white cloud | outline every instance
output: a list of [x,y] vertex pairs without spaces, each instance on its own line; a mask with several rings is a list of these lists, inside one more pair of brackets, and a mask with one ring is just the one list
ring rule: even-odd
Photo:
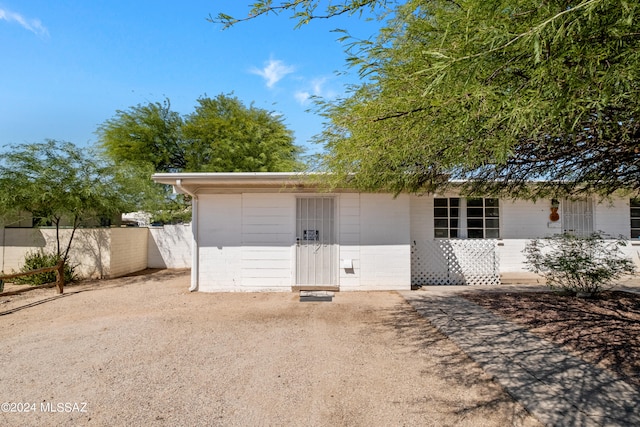
[[304,91],[296,91],[294,95],[295,99],[302,105],[303,105],[308,101],[311,96],[310,92]]
[[9,11],[10,10],[0,9],[0,19],[9,22],[16,22],[20,25],[25,29],[30,31],[37,35],[42,36],[48,36],[48,31],[46,27],[44,27],[39,19],[28,19],[17,13]]
[[316,97],[320,97],[328,99],[336,98],[339,94],[334,90],[325,88],[328,79],[324,77],[314,79],[309,83],[309,87],[307,90],[303,90],[297,91],[294,95],[295,99],[302,105],[307,104],[309,100],[312,96]]
[[254,68],[250,71],[254,74],[257,74],[265,79],[267,87],[271,88],[279,81],[288,74],[295,72],[295,67],[286,65],[283,61],[272,59],[270,59],[266,64],[264,68],[260,69]]

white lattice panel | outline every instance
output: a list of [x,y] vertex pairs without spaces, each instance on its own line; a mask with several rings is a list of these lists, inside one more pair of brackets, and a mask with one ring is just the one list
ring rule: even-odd
[[412,284],[417,285],[491,285],[500,283],[499,264],[495,240],[444,240],[414,242],[412,249]]

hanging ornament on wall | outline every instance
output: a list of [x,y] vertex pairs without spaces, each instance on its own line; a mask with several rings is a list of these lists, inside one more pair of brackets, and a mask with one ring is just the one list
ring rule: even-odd
[[552,199],[551,204],[551,213],[549,216],[550,221],[555,222],[557,222],[560,218],[559,213],[558,215],[559,201],[556,199]]

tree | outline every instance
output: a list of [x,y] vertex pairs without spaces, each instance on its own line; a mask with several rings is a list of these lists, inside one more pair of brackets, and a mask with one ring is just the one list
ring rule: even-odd
[[164,172],[182,171],[186,168],[185,153],[185,143],[181,136],[183,121],[179,114],[171,110],[170,101],[166,99],[163,103],[157,102],[134,106],[126,111],[118,110],[113,118],[109,119],[99,126],[97,132],[102,147],[110,158],[116,161],[125,161],[137,163],[148,163],[153,165],[155,171]]
[[298,159],[301,150],[295,145],[292,132],[285,126],[282,117],[266,110],[245,106],[237,98],[221,94],[214,98],[202,97],[198,99],[195,112],[184,117],[171,110],[169,100],[135,106],[125,111],[117,111],[115,116],[101,124],[97,131],[100,141],[100,146],[108,157],[117,163],[127,162],[137,167],[137,180],[144,185],[146,197],[143,209],[153,213],[153,220],[160,222],[181,222],[190,217],[188,197],[173,194],[170,186],[153,185],[150,176],[155,172],[265,172],[302,170],[302,166]]
[[126,111],[117,111],[115,116],[99,126],[97,133],[102,147],[110,158],[116,161],[126,161],[143,164],[151,164],[156,172],[206,172],[261,171],[289,171],[301,168],[296,159],[300,151],[294,144],[292,132],[284,125],[282,118],[266,110],[245,106],[237,98],[225,95],[219,95],[214,98],[203,97],[199,99],[195,112],[183,119],[178,113],[171,110],[169,100],[132,107]]
[[[572,195],[582,192],[609,194],[621,189],[640,192],[640,35],[637,16],[640,6],[637,1],[584,0],[580,1],[553,0],[542,2],[530,0],[466,0],[460,1],[416,0],[401,4],[374,41],[351,42],[349,62],[358,68],[364,79],[344,100],[319,105],[319,110],[330,122],[318,139],[328,150],[319,167],[333,172],[334,186],[347,181],[359,188],[395,191],[434,191],[447,185],[453,178],[467,181],[462,190],[468,193],[504,193],[514,197],[538,197]],[[301,20],[320,3],[308,0],[279,3]],[[270,2],[262,2],[253,15],[277,10]],[[385,5],[385,1],[364,1],[366,7]],[[343,10],[361,3],[355,0],[343,3]],[[531,187],[530,181],[542,181]]]
[[194,113],[186,117],[183,132],[189,148],[185,154],[186,170],[197,172],[237,172],[246,171],[257,172],[280,171],[293,171],[301,168],[296,158],[300,150],[293,143],[293,133],[282,123],[282,118],[266,110],[245,106],[236,98],[220,95],[215,98],[204,97],[199,99]]
[[395,3],[388,0],[345,0],[341,3],[337,3],[329,2],[324,9],[317,10],[321,4],[321,0],[286,0],[274,5],[271,0],[254,2],[247,16],[243,18],[234,17],[224,13],[219,13],[215,18],[210,16],[209,21],[223,24],[225,29],[240,22],[251,20],[261,16],[272,14],[278,14],[284,12],[291,12],[293,18],[298,20],[296,28],[309,23],[310,21],[320,19],[328,19],[342,15],[352,15],[356,14],[361,15],[366,11],[374,12],[388,3]]
[[[117,169],[95,153],[67,142],[48,141],[41,143],[14,145],[0,155],[0,216],[18,215],[28,212],[40,219],[52,223],[56,229],[56,258],[67,261],[77,227],[88,221],[112,216],[134,208],[140,198],[135,186],[127,185],[127,168],[121,166]],[[60,237],[60,228],[65,220],[70,220],[72,231],[66,246],[63,246]]]

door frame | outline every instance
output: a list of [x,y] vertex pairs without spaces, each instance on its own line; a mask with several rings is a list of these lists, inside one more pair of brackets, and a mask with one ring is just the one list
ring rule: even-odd
[[[315,288],[322,288],[328,290],[339,290],[340,282],[340,269],[339,220],[339,196],[334,193],[328,193],[324,194],[299,194],[295,196],[295,202],[293,208],[293,220],[292,267],[292,289],[295,290]],[[333,199],[333,222],[334,226],[333,235],[333,244],[335,251],[332,256],[332,260],[333,268],[331,268],[331,273],[334,283],[330,284],[308,285],[302,285],[298,284],[298,271],[299,267],[298,258],[298,201],[301,199]]]

